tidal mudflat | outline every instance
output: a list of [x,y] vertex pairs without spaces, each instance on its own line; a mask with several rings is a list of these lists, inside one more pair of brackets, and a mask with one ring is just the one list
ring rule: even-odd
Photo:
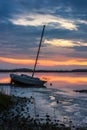
[[[67,130],[73,128],[71,129],[76,129],[80,128],[81,130],[84,126],[84,129],[87,129],[87,94],[85,93],[79,93],[72,90],[78,90],[87,89],[87,75],[69,74],[70,75],[58,74],[49,74],[48,77],[47,76],[47,74],[45,78],[45,74],[43,74],[45,79],[46,77],[48,78],[47,88],[22,88],[21,86],[15,87],[3,85],[0,86],[0,91],[4,92],[5,93],[14,97],[14,105],[11,106],[8,112],[7,110],[0,113],[0,121],[3,125],[3,129],[8,127],[9,129],[12,126],[10,125],[14,126],[14,129],[18,129],[15,127],[23,126],[27,129],[33,128],[32,129],[32,130],[36,128],[32,127],[34,124],[38,126],[37,130],[38,129],[42,128],[46,129],[53,130],[55,129],[53,127],[56,124],[55,130],[58,129],[64,128],[65,130],[67,126]],[[37,74],[38,76],[42,76],[43,75]],[[49,127],[48,124],[50,124],[50,125]],[[4,126],[5,123],[5,128]],[[52,124],[53,124],[52,126],[51,125]]]
[[[67,125],[64,121],[61,121],[57,119],[56,118],[56,114],[54,118],[52,118],[47,112],[45,116],[44,114],[44,117],[41,117],[39,114],[37,115],[35,103],[35,99],[31,96],[30,98],[20,97],[11,96],[12,105],[8,106],[7,110],[6,108],[2,110],[0,110],[0,129],[3,130],[10,130],[8,129],[15,130],[39,130],[37,129],[42,130],[86,130],[87,127],[86,126],[82,127],[84,126],[77,126],[77,127],[73,125],[72,124],[72,120],[69,120]],[[30,109],[34,109],[33,111]],[[64,119],[65,120],[66,120],[65,116]],[[33,112],[32,114],[30,113]],[[33,117],[32,115],[33,113]]]

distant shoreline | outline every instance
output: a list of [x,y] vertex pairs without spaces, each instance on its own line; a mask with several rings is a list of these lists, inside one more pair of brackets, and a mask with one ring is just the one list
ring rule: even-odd
[[[37,70],[34,72],[41,72],[39,73],[43,72],[46,73],[44,72],[49,73],[55,73],[53,72],[58,73],[66,73],[79,72],[87,72],[87,69],[76,69],[72,70]],[[6,72],[4,73],[9,72],[33,72],[33,70],[31,69],[24,68],[20,68],[18,69],[2,69],[1,68],[0,73],[4,72],[2,73]]]

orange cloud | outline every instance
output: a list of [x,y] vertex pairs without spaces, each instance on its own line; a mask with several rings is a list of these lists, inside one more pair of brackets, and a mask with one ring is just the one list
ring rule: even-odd
[[[78,58],[80,59],[74,59],[61,61],[49,60],[39,60],[38,63],[39,65],[44,66],[61,66],[59,65],[63,66],[67,66],[76,65],[84,66],[85,65],[86,67],[87,63],[87,60],[86,59],[82,59]],[[0,57],[0,61],[1,61],[13,64],[30,65],[28,64],[33,65],[34,65],[35,61],[36,60],[31,59],[27,60],[29,59],[18,59],[10,58]]]
[[87,61],[86,61],[83,59],[77,59],[73,60],[74,59],[70,60],[67,60],[61,61],[47,60],[48,61],[44,60],[39,61],[39,64],[45,66],[56,66],[54,65],[58,66],[62,65],[63,66],[68,66],[75,65],[79,65],[84,66],[82,65],[87,65]]
[[17,59],[11,58],[0,57],[0,60],[4,62],[15,64],[23,64],[21,65],[25,64],[23,65],[30,64],[34,64],[34,60],[21,59]]

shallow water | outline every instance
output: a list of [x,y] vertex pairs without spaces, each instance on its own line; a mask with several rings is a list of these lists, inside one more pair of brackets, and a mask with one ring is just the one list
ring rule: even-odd
[[[26,97],[30,98],[30,96],[33,96],[35,99],[34,104],[31,104],[31,108],[29,104],[27,104],[29,107],[32,116],[35,116],[39,114],[39,116],[44,118],[47,112],[51,117],[51,119],[56,119],[68,124],[71,119],[72,121],[72,125],[87,125],[87,94],[74,92],[73,90],[87,89],[87,73],[38,73],[35,75],[41,78],[41,79],[45,79],[49,82],[46,83],[46,87],[48,88],[21,88],[21,86],[17,87],[11,87],[8,85],[1,85],[0,87],[0,91],[3,91],[4,93],[13,95],[21,97]],[[3,73],[5,74],[0,74],[1,79],[0,82],[5,82],[5,83],[10,81],[8,72],[7,74]]]

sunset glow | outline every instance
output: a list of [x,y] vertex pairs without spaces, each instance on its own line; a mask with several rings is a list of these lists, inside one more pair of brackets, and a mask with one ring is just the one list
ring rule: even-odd
[[0,59],[1,61],[13,64],[26,64],[24,65],[30,64],[34,64],[35,61],[34,60],[22,59],[18,59],[10,58],[6,58],[0,57]]
[[0,63],[0,68],[3,69],[25,68],[29,67],[27,68],[33,69],[38,48],[40,41],[43,25],[45,25],[45,29],[41,45],[39,58],[37,66],[38,66],[37,69],[49,69],[58,70],[87,69],[87,38],[86,34],[87,30],[87,14],[85,9],[87,4],[86,0],[85,2],[79,1],[79,3],[75,1],[69,0],[65,1],[63,0],[58,2],[49,0],[40,1],[36,0],[30,1],[27,0],[23,1],[19,0],[19,1],[12,0],[12,2],[3,0],[4,1],[0,3],[1,14],[0,15]]
[[[45,74],[43,78],[43,74],[41,77],[40,75],[40,79],[47,80],[48,82],[52,81],[50,82],[56,82],[54,81],[61,82],[65,83],[63,82],[73,84],[78,84],[87,83],[87,75],[86,77],[84,76],[77,77],[74,75],[75,76],[71,75],[69,76],[65,75],[67,76],[63,75],[54,75],[56,76],[50,75],[46,75],[45,77]],[[9,83],[10,81],[10,77],[2,77],[4,78],[0,78],[0,83]],[[30,73],[30,75],[31,75],[31,74]]]
[[35,130],[60,130],[71,129],[75,130],[79,129],[87,129],[87,0],[0,0],[0,129],[10,130],[13,129],[24,130],[28,129]]
[[10,77],[2,77],[4,78],[0,78],[0,83],[9,83],[10,81]]
[[[57,66],[62,65],[63,67],[63,65],[67,66],[74,65],[81,65],[82,66],[87,65],[87,60],[85,59],[79,59],[81,58],[77,59],[67,60],[62,61],[48,60],[40,60],[38,61],[38,65],[43,66],[55,66],[56,65]],[[17,64],[26,65],[30,64],[33,65],[35,61],[35,60],[22,59],[18,59],[10,58],[0,57],[0,61],[1,61],[13,64]]]
[[87,77],[68,77],[64,76],[66,77],[61,76],[55,77],[56,76],[52,77],[49,76],[49,77],[51,80],[52,81],[59,81],[66,82],[74,84],[75,83],[79,84],[82,83],[87,83]]

